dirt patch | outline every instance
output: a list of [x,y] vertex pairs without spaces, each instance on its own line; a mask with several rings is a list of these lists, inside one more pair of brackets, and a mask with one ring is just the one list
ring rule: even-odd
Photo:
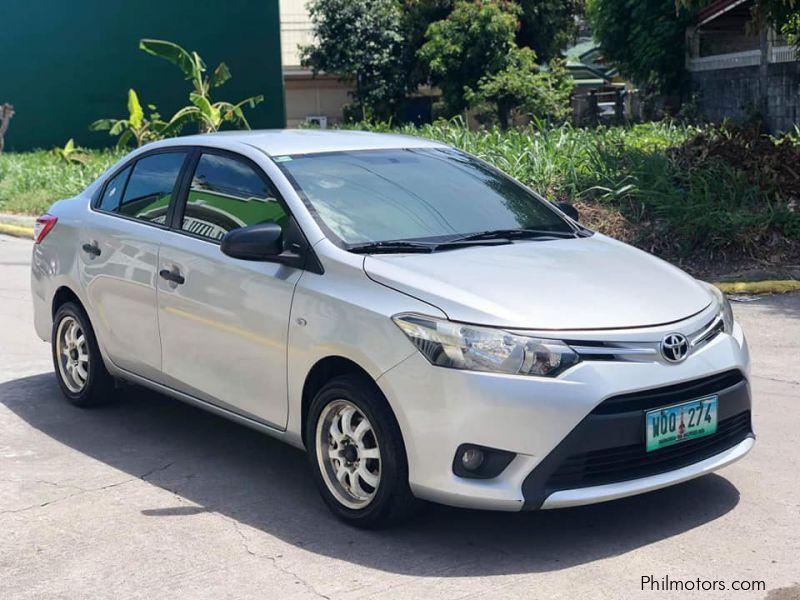
[[627,243],[634,243],[639,237],[637,226],[624,217],[620,211],[614,207],[604,205],[597,203],[590,203],[576,200],[573,204],[580,214],[580,222],[587,227]]
[[701,248],[686,257],[677,245],[671,245],[666,241],[670,238],[659,223],[648,222],[633,223],[624,216],[618,208],[597,202],[575,201],[574,205],[579,211],[581,223],[594,230],[647,251],[677,265],[694,276],[713,281],[752,281],[770,279],[800,279],[800,243],[773,232],[761,243],[756,251],[747,251],[742,246],[725,249],[713,248]]
[[698,135],[683,144],[668,151],[669,156],[677,167],[685,169],[697,169],[717,160],[721,160],[744,173],[750,181],[764,187],[771,187],[777,190],[785,203],[797,209],[800,202],[800,145],[789,138],[775,139],[762,133],[757,127],[746,128],[731,126],[724,126]]

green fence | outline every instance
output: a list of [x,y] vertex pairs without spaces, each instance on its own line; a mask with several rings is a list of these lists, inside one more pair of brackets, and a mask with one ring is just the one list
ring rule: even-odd
[[211,69],[220,61],[226,61],[234,77],[218,91],[218,99],[235,100],[262,93],[266,101],[246,113],[253,128],[284,127],[285,119],[280,53],[278,0],[1,0],[0,5],[0,101],[14,104],[16,113],[6,135],[6,150],[25,150],[63,145],[70,137],[83,146],[100,147],[114,142],[105,132],[88,132],[88,124],[100,117],[125,117],[128,87],[136,89],[143,104],[155,103],[165,118],[187,102],[190,85],[174,65],[138,50],[138,39],[145,37],[166,39],[201,53]]

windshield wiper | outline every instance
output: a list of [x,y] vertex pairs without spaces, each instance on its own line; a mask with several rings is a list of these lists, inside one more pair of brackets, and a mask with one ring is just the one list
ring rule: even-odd
[[472,246],[490,246],[510,244],[511,240],[505,238],[485,239],[473,239],[459,238],[440,242],[418,242],[405,240],[370,242],[349,246],[348,251],[356,253],[429,253],[444,250],[450,250]]
[[498,229],[479,232],[450,240],[450,242],[456,242],[486,240],[493,240],[538,239],[564,239],[576,237],[576,231],[560,231],[529,229]]
[[429,253],[434,251],[437,245],[433,244],[405,241],[380,241],[378,242],[370,242],[358,244],[349,247],[348,250],[355,253],[393,253],[420,252]]

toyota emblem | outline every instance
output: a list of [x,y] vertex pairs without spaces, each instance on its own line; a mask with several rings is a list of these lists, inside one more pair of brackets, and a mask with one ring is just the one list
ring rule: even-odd
[[677,333],[670,333],[663,338],[660,345],[660,351],[665,360],[672,363],[678,363],[683,361],[689,354],[689,343],[687,339],[683,334]]

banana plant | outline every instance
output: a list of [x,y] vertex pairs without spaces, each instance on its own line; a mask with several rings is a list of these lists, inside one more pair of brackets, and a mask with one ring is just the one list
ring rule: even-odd
[[150,112],[149,119],[145,115],[135,90],[129,89],[127,106],[129,115],[127,119],[100,119],[92,123],[88,128],[92,131],[109,131],[109,135],[118,136],[117,148],[125,147],[132,140],[137,148],[148,142],[158,140],[170,135],[167,131],[167,123],[162,120],[154,105],[147,105]]
[[54,155],[67,164],[78,164],[85,165],[89,160],[90,156],[85,150],[75,145],[73,138],[70,138],[63,147],[55,147],[52,151]]
[[219,87],[231,78],[230,70],[223,61],[208,76],[205,62],[196,51],[189,52],[177,44],[164,40],[142,39],[139,46],[141,50],[170,62],[179,67],[187,80],[191,81],[193,89],[189,96],[190,104],[178,110],[168,122],[164,131],[164,135],[176,135],[189,123],[198,123],[199,133],[217,132],[224,123],[231,123],[241,128],[251,129],[244,114],[243,107],[253,108],[264,99],[262,95],[252,96],[237,103],[222,101],[213,102],[210,96],[211,90]]

